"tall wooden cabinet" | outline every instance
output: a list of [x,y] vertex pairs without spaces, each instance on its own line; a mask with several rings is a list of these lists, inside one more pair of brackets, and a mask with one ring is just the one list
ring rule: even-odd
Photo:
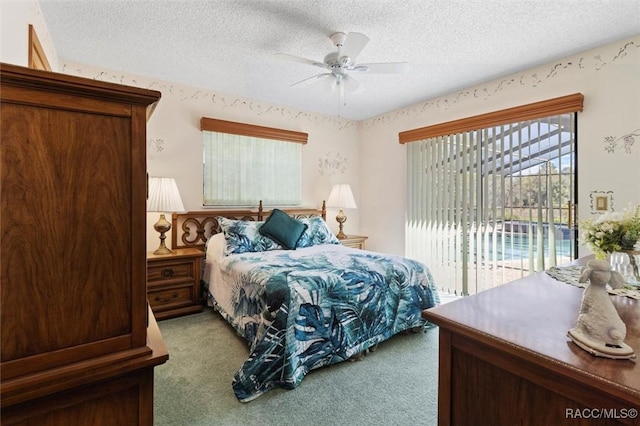
[[4,64],[0,64],[0,274],[0,376],[0,397],[3,424],[89,424],[94,425],[153,424],[153,367],[168,360],[167,351],[146,300],[146,115],[161,96],[158,92]]

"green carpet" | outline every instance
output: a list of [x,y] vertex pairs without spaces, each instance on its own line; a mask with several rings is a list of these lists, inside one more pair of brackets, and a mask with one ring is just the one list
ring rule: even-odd
[[429,329],[426,333],[397,335],[379,345],[377,350],[367,355],[362,361],[341,363],[312,371],[295,390],[275,389],[248,403],[242,403],[237,400],[231,388],[232,377],[248,355],[248,347],[244,342],[219,315],[207,307],[203,313],[161,321],[159,325],[170,354],[168,362],[155,369],[155,426],[218,425],[222,426],[311,425],[437,425],[437,358],[438,328]]

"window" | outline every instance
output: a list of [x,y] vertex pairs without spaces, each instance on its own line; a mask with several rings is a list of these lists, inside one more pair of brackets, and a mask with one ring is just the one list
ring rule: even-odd
[[577,251],[575,225],[576,112],[582,110],[582,95],[577,94],[402,133],[400,143],[412,142],[407,146],[407,177],[408,197],[406,231],[406,255],[422,261],[430,267],[439,286],[457,294],[471,294],[575,258]]
[[299,205],[301,198],[301,177],[302,147],[307,141],[308,135],[304,133],[219,120],[202,117],[201,122],[201,129],[203,133],[203,206],[256,206],[260,200],[269,205]]

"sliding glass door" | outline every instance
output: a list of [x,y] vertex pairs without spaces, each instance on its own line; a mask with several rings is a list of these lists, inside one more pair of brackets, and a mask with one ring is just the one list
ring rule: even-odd
[[571,112],[543,118],[511,123],[416,141],[407,144],[407,171],[408,197],[406,231],[406,255],[419,260],[429,266],[439,286],[457,294],[472,294],[573,259],[577,255],[576,238],[573,223],[575,201],[576,137],[577,113]]

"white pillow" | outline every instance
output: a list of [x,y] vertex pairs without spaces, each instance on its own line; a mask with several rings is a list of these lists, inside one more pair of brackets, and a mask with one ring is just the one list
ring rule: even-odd
[[226,244],[224,233],[220,232],[211,237],[207,242],[206,258],[212,260],[219,260],[223,258],[225,252]]

